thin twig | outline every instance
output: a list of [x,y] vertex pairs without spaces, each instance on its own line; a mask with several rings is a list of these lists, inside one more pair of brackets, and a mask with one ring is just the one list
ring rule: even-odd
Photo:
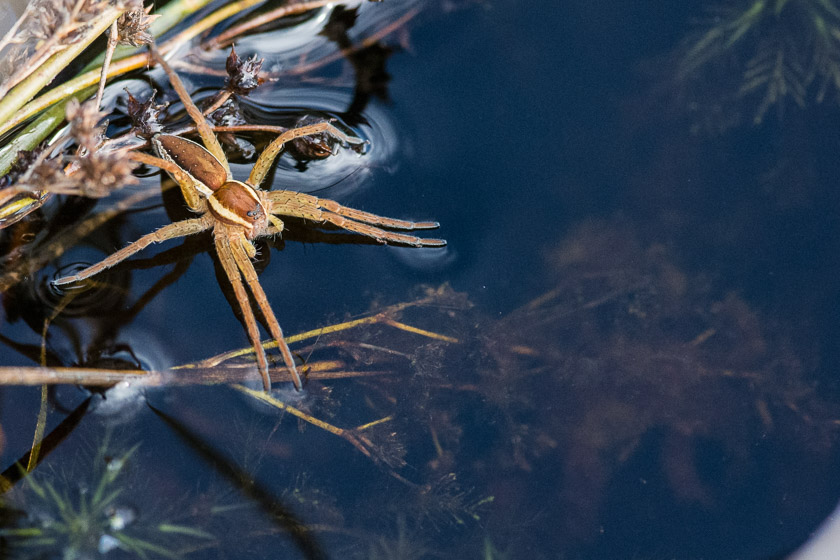
[[[110,387],[123,383],[136,387],[186,386],[227,384],[254,381],[258,379],[255,369],[252,365],[238,367],[224,367],[194,368],[186,370],[157,370],[153,371],[133,370],[117,370],[71,367],[22,367],[0,366],[0,386],[75,385],[94,387]],[[309,379],[325,380],[369,377],[395,374],[393,371],[358,371],[332,370],[315,372]],[[281,383],[290,380],[285,366],[268,370],[273,382]]]
[[106,49],[105,56],[101,71],[99,85],[96,97],[96,105],[97,109],[101,109],[101,103],[107,78],[109,66],[118,41],[118,25],[116,19],[112,24],[109,33],[109,37]]

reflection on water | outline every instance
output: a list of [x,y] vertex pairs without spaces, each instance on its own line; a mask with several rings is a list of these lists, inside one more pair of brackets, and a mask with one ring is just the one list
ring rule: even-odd
[[[220,290],[208,239],[196,236],[141,254],[102,275],[89,290],[53,289],[48,282],[170,221],[188,217],[179,193],[153,169],[140,169],[142,200],[117,211],[117,218],[83,236],[76,228],[115,203],[54,200],[3,233],[2,365],[95,368],[99,373],[184,366],[94,394],[68,386],[44,393],[47,437],[35,473],[23,479],[15,461],[27,464],[41,396],[37,389],[10,387],[0,392],[0,451],[12,490],[5,494],[0,546],[6,555],[55,557],[334,558],[779,558],[801,543],[836,502],[838,406],[832,389],[835,293],[828,285],[836,276],[832,200],[821,180],[834,189],[834,168],[798,140],[821,146],[800,114],[794,124],[720,140],[736,120],[715,128],[716,140],[692,136],[684,117],[700,114],[678,91],[645,90],[628,77],[642,58],[668,52],[700,57],[679,76],[665,65],[653,83],[703,83],[709,106],[731,106],[732,93],[712,98],[716,55],[761,44],[764,25],[787,26],[787,14],[814,6],[821,15],[833,2],[788,1],[772,18],[762,2],[750,5],[763,14],[738,41],[731,41],[740,12],[717,21],[725,33],[698,50],[686,6],[672,8],[669,28],[686,31],[664,48],[661,34],[644,35],[652,14],[610,4],[569,3],[536,11],[515,2],[345,2],[275,22],[235,41],[240,56],[265,56],[266,83],[210,116],[220,124],[289,126],[325,117],[369,142],[362,150],[338,149],[318,139],[284,153],[268,181],[274,187],[312,192],[385,215],[440,220],[450,247],[422,250],[366,246],[354,237],[290,219],[283,235],[258,245],[255,266],[284,327],[309,378],[303,392],[278,382],[271,395],[252,389],[254,357]],[[200,37],[170,58],[198,101],[209,102],[223,82],[227,47],[200,48],[213,37]],[[184,127],[187,117],[158,70],[109,85],[110,137],[129,130],[124,87],[143,100],[154,86],[169,107],[166,126]],[[237,177],[245,177],[272,133],[221,134]],[[771,116],[753,88],[738,97],[743,114]],[[619,43],[632,64],[609,49]],[[763,153],[768,137],[782,147]],[[653,106],[666,95],[669,112]]]

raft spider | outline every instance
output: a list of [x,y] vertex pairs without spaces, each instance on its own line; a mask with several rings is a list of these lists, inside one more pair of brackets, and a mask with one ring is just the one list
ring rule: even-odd
[[394,243],[417,247],[443,247],[447,242],[439,239],[425,239],[388,230],[425,230],[439,227],[438,222],[413,222],[389,218],[342,206],[334,201],[290,190],[265,191],[259,187],[284,145],[293,139],[326,132],[346,143],[362,143],[359,139],[348,136],[327,122],[290,129],[273,140],[259,156],[246,182],[234,180],[228,161],[212,129],[191,99],[179,78],[152,45],[151,53],[161,65],[195,125],[204,145],[177,136],[159,133],[150,138],[158,158],[141,152],[131,152],[130,157],[139,162],[163,168],[178,184],[188,207],[200,216],[172,223],[144,236],[101,261],[77,273],[54,281],[58,286],[86,279],[115,265],[152,244],[212,230],[217,255],[241,309],[249,338],[254,348],[258,369],[267,392],[271,387],[265,350],[261,342],[257,322],[245,287],[246,283],[265,319],[272,339],[276,341],[296,389],[302,389],[302,384],[297,367],[251,261],[257,255],[253,240],[282,233],[284,225],[279,216],[300,218],[318,223],[329,223],[348,231],[372,238],[381,243]]

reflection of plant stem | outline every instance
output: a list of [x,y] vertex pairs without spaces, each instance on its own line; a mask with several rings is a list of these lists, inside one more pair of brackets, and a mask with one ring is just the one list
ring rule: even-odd
[[348,57],[353,53],[372,46],[378,41],[406,24],[419,13],[419,9],[412,9],[398,19],[382,29],[372,34],[359,43],[308,64],[302,64],[294,68],[288,73],[294,75],[298,75],[310,72],[328,64],[343,57]]
[[26,472],[31,472],[37,464],[43,437],[46,430],[46,420],[48,408],[48,385],[45,384],[41,386],[41,392],[39,409],[33,441],[31,450],[26,468]]
[[[68,415],[42,439],[39,456],[41,462],[60,443],[71,433],[83,418],[90,404],[92,398],[88,397]],[[32,450],[30,450],[4,471],[0,475],[0,494],[4,494],[12,489],[28,473],[20,465],[31,463],[29,459]]]
[[[46,422],[48,407],[48,384],[42,384],[39,412],[34,435],[33,442],[26,468],[26,472],[31,472],[37,466],[42,442],[46,428]],[[76,297],[76,293],[69,293],[59,303],[53,311],[50,317],[45,318],[42,332],[40,358],[40,363],[41,367],[46,367],[46,344],[47,332],[50,324]]]
[[204,43],[203,48],[207,49],[220,48],[228,45],[232,43],[234,38],[274,21],[288,16],[302,13],[323,7],[334,2],[334,0],[310,0],[282,6],[270,11],[244,23],[234,26],[218,35],[218,36]]

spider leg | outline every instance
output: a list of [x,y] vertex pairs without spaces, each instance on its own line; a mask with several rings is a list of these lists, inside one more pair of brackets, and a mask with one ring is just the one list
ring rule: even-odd
[[230,240],[226,232],[217,230],[214,235],[217,254],[220,262],[233,288],[235,296],[244,317],[247,331],[256,355],[258,370],[262,378],[265,390],[270,392],[271,382],[268,372],[268,366],[265,351],[260,338],[258,326],[236,263],[234,253],[231,247]]
[[441,247],[446,245],[446,241],[439,239],[427,239],[393,232],[383,228],[406,230],[431,229],[440,226],[435,222],[412,222],[384,217],[353,209],[344,207],[333,201],[291,191],[273,191],[264,193],[270,202],[271,213],[307,219],[321,223],[328,222],[340,228],[373,238],[381,243],[396,243],[419,247]]
[[391,229],[404,230],[408,231],[412,230],[435,229],[441,226],[438,222],[414,222],[385,217],[359,210],[343,206],[333,200],[320,198],[304,193],[286,190],[265,192],[273,207],[279,208],[272,213],[288,214],[284,211],[289,208],[302,213],[309,211],[310,216],[293,215],[321,221],[319,210],[323,210],[349,218],[355,221]]
[[280,326],[267,299],[266,295],[259,282],[257,274],[249,257],[253,250],[253,245],[242,235],[238,235],[230,244],[234,259],[246,281],[266,320],[271,334],[277,343],[296,389],[301,390],[302,384],[292,354],[286,342]]
[[286,143],[297,138],[327,132],[346,143],[351,144],[364,143],[359,139],[347,135],[329,123],[324,122],[287,130],[274,139],[263,151],[259,156],[249,176],[248,183],[255,187],[259,186],[269,171],[275,159]]
[[340,215],[325,211],[323,213],[323,221],[333,224],[340,228],[365,236],[370,237],[381,243],[390,244],[394,243],[407,245],[415,247],[442,247],[446,245],[446,241],[441,239],[427,239],[394,232],[383,229],[364,223],[355,221]]
[[266,235],[273,235],[282,234],[284,227],[284,223],[276,216],[269,214],[268,218],[271,225],[267,231]]
[[184,105],[187,112],[195,124],[198,132],[205,146],[210,153],[217,158],[224,167],[227,172],[228,179],[232,178],[229,164],[219,142],[212,129],[205,119],[203,115],[191,99],[179,77],[163,58],[153,43],[150,43],[149,48],[152,55],[165,71],[171,84]]
[[197,188],[195,179],[173,162],[141,152],[131,152],[129,155],[130,159],[144,164],[158,167],[165,170],[170,176],[179,186],[185,201],[189,208],[195,212],[202,212],[206,211],[206,201],[199,193]]
[[159,243],[171,239],[195,234],[208,229],[213,222],[206,215],[199,218],[187,219],[167,225],[151,233],[144,236],[96,264],[85,269],[74,275],[63,277],[52,282],[56,285],[62,285],[86,279],[104,270],[113,266],[154,243]]

